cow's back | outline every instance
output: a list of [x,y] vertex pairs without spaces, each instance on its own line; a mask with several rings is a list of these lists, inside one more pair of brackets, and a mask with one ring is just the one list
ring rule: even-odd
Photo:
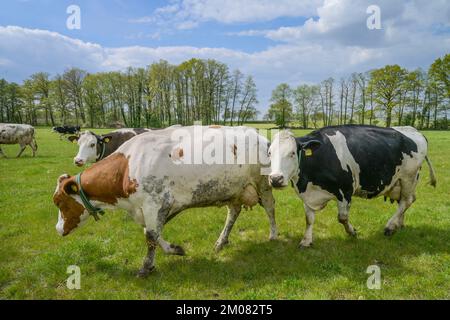
[[0,144],[27,144],[31,143],[34,138],[34,127],[24,124],[0,124]]
[[[259,163],[249,164],[209,164],[197,161],[194,154],[194,146],[196,142],[194,136],[194,126],[190,127],[176,127],[169,130],[159,131],[154,131],[137,136],[120,147],[117,152],[125,154],[130,160],[130,178],[138,181],[142,193],[155,197],[164,197],[166,193],[171,195],[174,201],[173,210],[177,212],[186,208],[219,205],[223,205],[237,197],[249,185],[253,185],[257,189],[262,180],[268,180],[262,176],[260,171],[261,167]],[[233,141],[229,146],[225,140],[222,151],[231,153],[232,157],[236,157],[238,152],[251,153],[257,153],[258,143],[253,145],[246,143],[245,150],[239,150]],[[184,141],[180,144],[179,140],[171,139],[184,134],[192,135],[192,141]],[[203,154],[209,142],[203,142],[203,148],[199,151]],[[213,130],[219,130],[224,134],[228,127],[221,127]],[[261,142],[262,147],[267,149],[267,142],[264,138]],[[258,138],[263,139],[254,131]],[[173,132],[179,128],[180,132]],[[191,152],[187,149],[192,146]],[[182,163],[186,160],[190,163]]]

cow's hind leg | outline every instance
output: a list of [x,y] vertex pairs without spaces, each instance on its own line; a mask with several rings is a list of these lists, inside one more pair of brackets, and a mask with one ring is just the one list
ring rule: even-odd
[[6,158],[7,158],[6,154],[4,153],[1,147],[0,148],[0,156],[2,156]]
[[414,181],[401,181],[401,193],[397,211],[391,218],[386,225],[384,232],[385,236],[390,236],[394,234],[396,230],[404,226],[404,215],[406,211],[412,204],[416,200],[415,193],[415,188],[417,184],[417,179],[414,179]]
[[22,154],[24,151],[26,147],[26,145],[22,145],[21,143],[20,148],[21,148],[17,156],[18,159]]
[[219,252],[228,242],[229,235],[233,227],[233,226],[241,211],[241,204],[236,205],[234,204],[228,206],[228,213],[225,225],[217,241],[216,240],[215,251]]
[[356,231],[352,225],[350,224],[349,219],[350,203],[343,199],[343,201],[338,201],[338,221],[344,226],[345,230],[350,236],[354,236],[354,238],[357,234]]
[[270,235],[268,239],[273,240],[277,239],[278,234],[276,222],[275,217],[275,201],[271,190],[262,194],[261,199],[261,204],[265,210],[267,215],[269,219],[270,227]]
[[307,205],[305,203],[304,206],[306,217],[306,230],[303,238],[299,245],[300,248],[308,248],[312,246],[313,240],[313,226],[315,218],[315,211]]

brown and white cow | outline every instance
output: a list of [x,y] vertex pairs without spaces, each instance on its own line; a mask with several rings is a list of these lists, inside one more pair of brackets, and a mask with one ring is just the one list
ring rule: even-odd
[[[35,130],[32,126],[24,124],[0,124],[0,144],[20,144],[20,150],[17,157],[21,156],[27,145],[31,147],[34,157],[37,150],[37,144],[35,138]],[[3,152],[0,145],[0,155],[6,156]]]
[[124,143],[135,136],[149,131],[149,129],[144,129],[141,128],[137,129],[121,129],[102,135],[98,135],[90,131],[86,131],[78,135],[68,137],[69,141],[79,144],[79,149],[78,153],[74,158],[74,164],[80,167],[88,163],[92,163],[101,160],[114,152]]
[[170,220],[185,209],[214,206],[228,206],[228,214],[225,226],[216,244],[216,251],[220,250],[228,241],[228,237],[235,222],[243,207],[263,206],[270,220],[270,239],[276,239],[277,233],[274,212],[274,200],[267,176],[262,175],[263,163],[268,164],[267,150],[269,142],[257,133],[255,129],[243,127],[212,127],[193,126],[146,133],[135,137],[124,144],[110,156],[96,163],[77,177],[66,175],[59,176],[53,200],[59,210],[59,217],[56,229],[64,237],[86,222],[89,216],[99,209],[124,209],[144,228],[148,247],[148,252],[139,275],[146,276],[153,270],[155,250],[158,245],[168,254],[183,255],[185,251],[180,247],[166,242],[162,237],[163,226]]

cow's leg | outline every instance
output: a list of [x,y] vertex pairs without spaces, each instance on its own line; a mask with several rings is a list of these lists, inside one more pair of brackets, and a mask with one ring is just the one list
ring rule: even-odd
[[303,238],[299,245],[300,248],[307,248],[312,246],[313,238],[313,226],[315,218],[315,211],[307,205],[305,203],[304,206],[306,217],[306,230]]
[[412,204],[416,200],[415,193],[415,189],[417,182],[416,178],[414,181],[402,181],[401,186],[401,194],[399,202],[397,211],[391,218],[386,225],[384,232],[385,236],[390,236],[394,234],[396,230],[404,226],[404,216],[405,212]]
[[37,144],[35,139],[33,139],[30,144],[31,150],[32,148],[33,157],[35,157],[37,149]]
[[7,158],[6,154],[4,153],[1,147],[0,148],[0,156],[2,156],[6,158]]
[[144,278],[146,277],[155,269],[154,264],[154,260],[156,249],[157,244],[158,236],[154,231],[146,231],[146,234],[147,254],[144,260],[143,265],[139,272],[138,273],[138,277]]
[[270,234],[269,239],[272,240],[276,240],[278,235],[277,228],[275,217],[275,201],[271,190],[262,194],[261,199],[261,204],[265,210],[267,215],[269,219],[270,227]]
[[26,145],[21,144],[20,147],[21,148],[17,156],[18,159],[22,154],[26,147]]
[[234,224],[240,213],[241,209],[241,204],[237,205],[229,205],[228,208],[228,213],[225,225],[217,241],[216,240],[215,251],[219,252],[228,242],[229,235],[232,229]]
[[138,277],[147,277],[155,268],[154,263],[154,259],[156,250],[164,222],[166,214],[159,205],[159,207],[152,203],[149,202],[144,204],[143,211],[144,215],[145,227],[145,232],[147,248],[147,254],[144,260],[143,265],[138,274]]
[[345,230],[348,234],[352,236],[356,236],[357,235],[356,231],[350,223],[349,221],[349,217],[350,203],[343,199],[343,201],[338,201],[338,221],[344,226]]
[[160,236],[158,240],[158,243],[165,253],[172,255],[178,255],[183,256],[186,254],[185,253],[184,249],[180,246],[172,244],[166,241]]

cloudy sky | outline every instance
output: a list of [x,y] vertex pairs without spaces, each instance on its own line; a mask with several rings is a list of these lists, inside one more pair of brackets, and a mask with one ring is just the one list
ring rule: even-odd
[[[46,71],[53,75],[73,66],[93,72],[98,71],[120,70],[130,66],[145,66],[162,58],[176,64],[193,57],[217,59],[254,77],[258,88],[259,108],[262,113],[266,112],[272,88],[283,81],[293,85],[319,82],[331,76],[339,78],[356,71],[365,71],[388,64],[399,64],[410,69],[421,67],[425,69],[438,57],[450,52],[450,1],[446,0],[203,0],[70,0],[1,0],[0,5],[0,78],[20,82],[35,72]],[[74,4],[81,8],[81,30],[71,30],[66,27],[67,8]],[[367,29],[367,7],[377,4],[381,13],[381,29]]]

